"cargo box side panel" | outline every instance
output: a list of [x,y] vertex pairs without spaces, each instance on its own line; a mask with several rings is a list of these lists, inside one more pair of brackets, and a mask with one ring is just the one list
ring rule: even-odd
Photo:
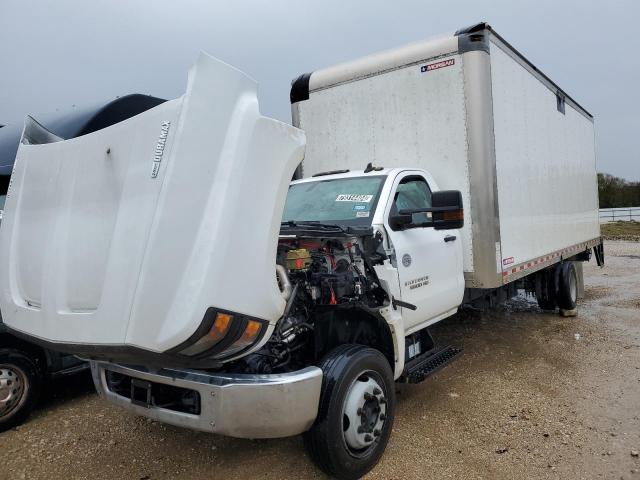
[[498,45],[492,42],[491,52],[492,86],[497,178],[503,269],[591,240],[599,236],[597,183],[595,165],[593,120],[568,103],[560,105],[555,93]]
[[464,269],[468,272],[473,271],[468,157],[467,152],[465,99],[462,57],[455,53],[400,67],[392,70],[311,92],[308,100],[301,101],[293,105],[294,123],[307,132],[307,145],[302,174],[307,177],[319,172],[341,169],[362,169],[370,162],[377,166],[418,168],[428,170],[436,180],[439,189],[454,189],[462,192],[465,209],[465,226],[462,232],[464,247]]

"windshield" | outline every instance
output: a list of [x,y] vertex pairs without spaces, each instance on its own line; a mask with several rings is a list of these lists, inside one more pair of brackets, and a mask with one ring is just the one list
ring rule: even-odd
[[283,215],[283,222],[300,222],[307,221],[350,226],[370,226],[373,213],[378,202],[380,192],[386,176],[368,176],[314,181],[290,185]]

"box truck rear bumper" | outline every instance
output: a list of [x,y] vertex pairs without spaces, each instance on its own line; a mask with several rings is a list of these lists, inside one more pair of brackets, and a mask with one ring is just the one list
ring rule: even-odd
[[101,362],[90,362],[94,382],[99,394],[111,402],[135,413],[161,422],[187,428],[241,438],[275,438],[295,435],[310,429],[317,415],[323,372],[316,366],[285,374],[259,375],[211,373],[201,371],[165,369],[155,370],[142,367],[133,367]]

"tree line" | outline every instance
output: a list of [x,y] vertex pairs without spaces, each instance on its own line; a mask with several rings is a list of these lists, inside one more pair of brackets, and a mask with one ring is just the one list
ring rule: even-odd
[[606,208],[635,207],[640,206],[640,182],[629,182],[624,179],[604,173],[598,173],[599,208]]

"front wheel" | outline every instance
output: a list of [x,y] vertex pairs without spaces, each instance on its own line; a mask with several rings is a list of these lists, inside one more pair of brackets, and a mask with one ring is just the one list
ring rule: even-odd
[[325,473],[340,479],[353,479],[360,478],[374,467],[382,456],[388,442],[394,420],[395,396],[393,375],[388,361],[379,351],[360,345],[349,344],[340,346],[330,352],[322,361],[320,366],[324,374],[318,416],[314,425],[304,436],[305,447],[314,461]]
[[20,350],[10,349],[0,349],[0,432],[13,428],[23,422],[33,409],[39,397],[42,383],[42,374],[36,362],[29,356]]

